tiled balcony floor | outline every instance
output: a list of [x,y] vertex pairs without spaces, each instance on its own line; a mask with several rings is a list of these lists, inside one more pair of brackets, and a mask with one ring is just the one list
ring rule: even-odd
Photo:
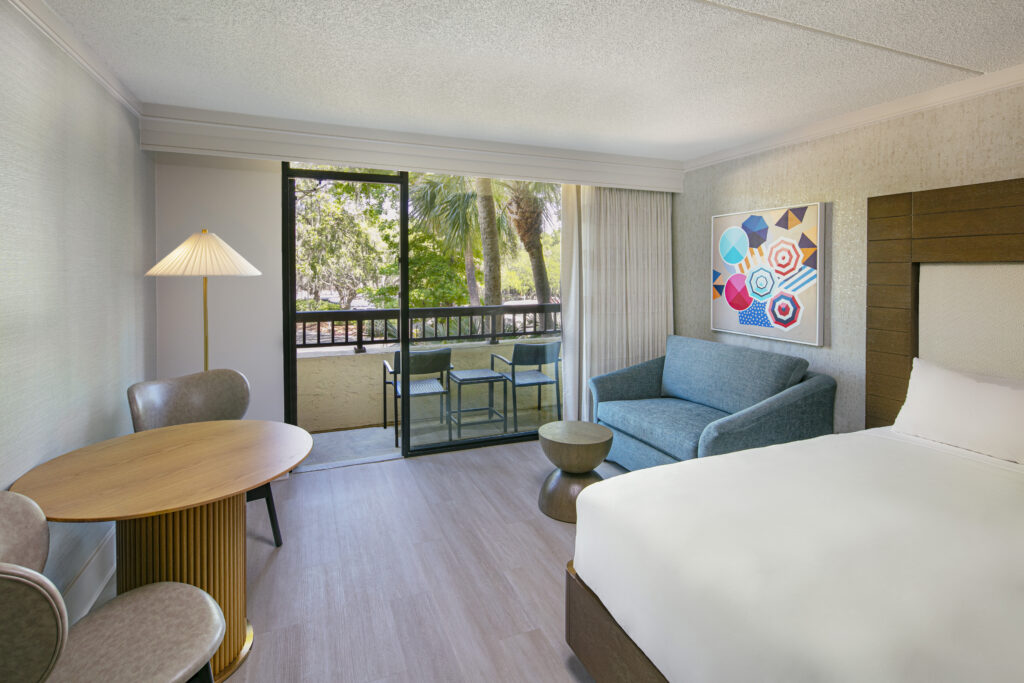
[[[378,426],[313,434],[313,450],[296,471],[301,472],[388,460],[400,457],[400,450],[394,446],[394,427],[389,424],[387,430]],[[416,446],[446,442],[448,438],[447,424],[440,422],[436,414],[426,415],[427,409],[414,411],[418,418],[412,423],[412,443]],[[535,407],[528,409],[521,408],[519,412],[519,432],[534,431],[542,424],[557,419],[556,410],[545,407],[539,411]],[[502,422],[470,425],[470,421],[481,419],[485,414],[479,412],[474,416],[466,416],[467,421],[462,430],[462,439],[468,439],[503,435]],[[508,433],[512,433],[513,423],[510,414],[508,422]],[[457,430],[453,424],[452,440],[457,440]]]

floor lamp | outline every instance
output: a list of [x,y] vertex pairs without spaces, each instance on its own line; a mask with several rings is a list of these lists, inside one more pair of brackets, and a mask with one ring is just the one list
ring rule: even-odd
[[258,276],[262,273],[253,266],[219,237],[204,229],[199,233],[194,233],[148,271],[145,276],[199,276],[203,278],[203,337],[204,371],[209,370],[208,353],[208,331],[207,278],[214,276]]

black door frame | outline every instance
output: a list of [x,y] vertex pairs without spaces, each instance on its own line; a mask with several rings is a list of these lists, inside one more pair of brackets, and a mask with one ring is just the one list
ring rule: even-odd
[[[391,175],[383,174],[293,168],[288,161],[282,163],[282,282],[284,361],[284,421],[297,426],[297,358],[295,340],[295,311],[296,307],[295,248],[295,180],[300,178],[398,185],[400,192],[400,227],[399,246],[400,284],[399,340],[401,367],[409,368],[411,325],[409,315],[409,172],[401,171]],[[417,447],[411,447],[411,421],[403,419],[401,425],[401,455],[405,457],[526,441],[538,440],[537,431],[491,437],[481,437]],[[410,415],[410,377],[404,371],[401,375],[401,415]]]
[[[401,358],[406,368],[409,348],[408,334],[404,333],[408,328],[408,295],[404,284],[408,279],[407,253],[408,247],[408,172],[402,171],[392,175],[384,174],[292,168],[290,162],[282,162],[282,257],[284,361],[285,405],[285,422],[297,425],[297,358],[295,342],[295,310],[296,306],[295,249],[296,230],[295,223],[295,181],[299,178],[394,185],[400,189],[400,298],[399,337]],[[403,415],[408,414],[409,376],[402,372],[401,379],[402,387],[401,406]],[[409,427],[407,421],[402,420],[402,456],[408,456]]]

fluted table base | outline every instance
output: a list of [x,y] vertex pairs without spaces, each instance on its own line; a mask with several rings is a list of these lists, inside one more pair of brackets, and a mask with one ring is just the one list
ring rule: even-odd
[[246,657],[252,644],[253,632],[246,618],[246,513],[245,494],[241,493],[219,501],[179,511],[154,516],[118,521],[116,529],[117,555],[117,591],[122,593],[145,584],[162,581],[177,581],[197,586],[211,595],[219,603],[225,618],[226,628],[224,640],[211,661],[215,679],[220,682],[232,674]]

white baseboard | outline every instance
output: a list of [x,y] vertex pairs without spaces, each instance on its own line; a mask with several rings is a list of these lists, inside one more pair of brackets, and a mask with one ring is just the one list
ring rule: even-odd
[[115,573],[116,567],[116,551],[115,528],[111,527],[93,553],[67,587],[63,595],[70,623],[73,624],[89,612]]

